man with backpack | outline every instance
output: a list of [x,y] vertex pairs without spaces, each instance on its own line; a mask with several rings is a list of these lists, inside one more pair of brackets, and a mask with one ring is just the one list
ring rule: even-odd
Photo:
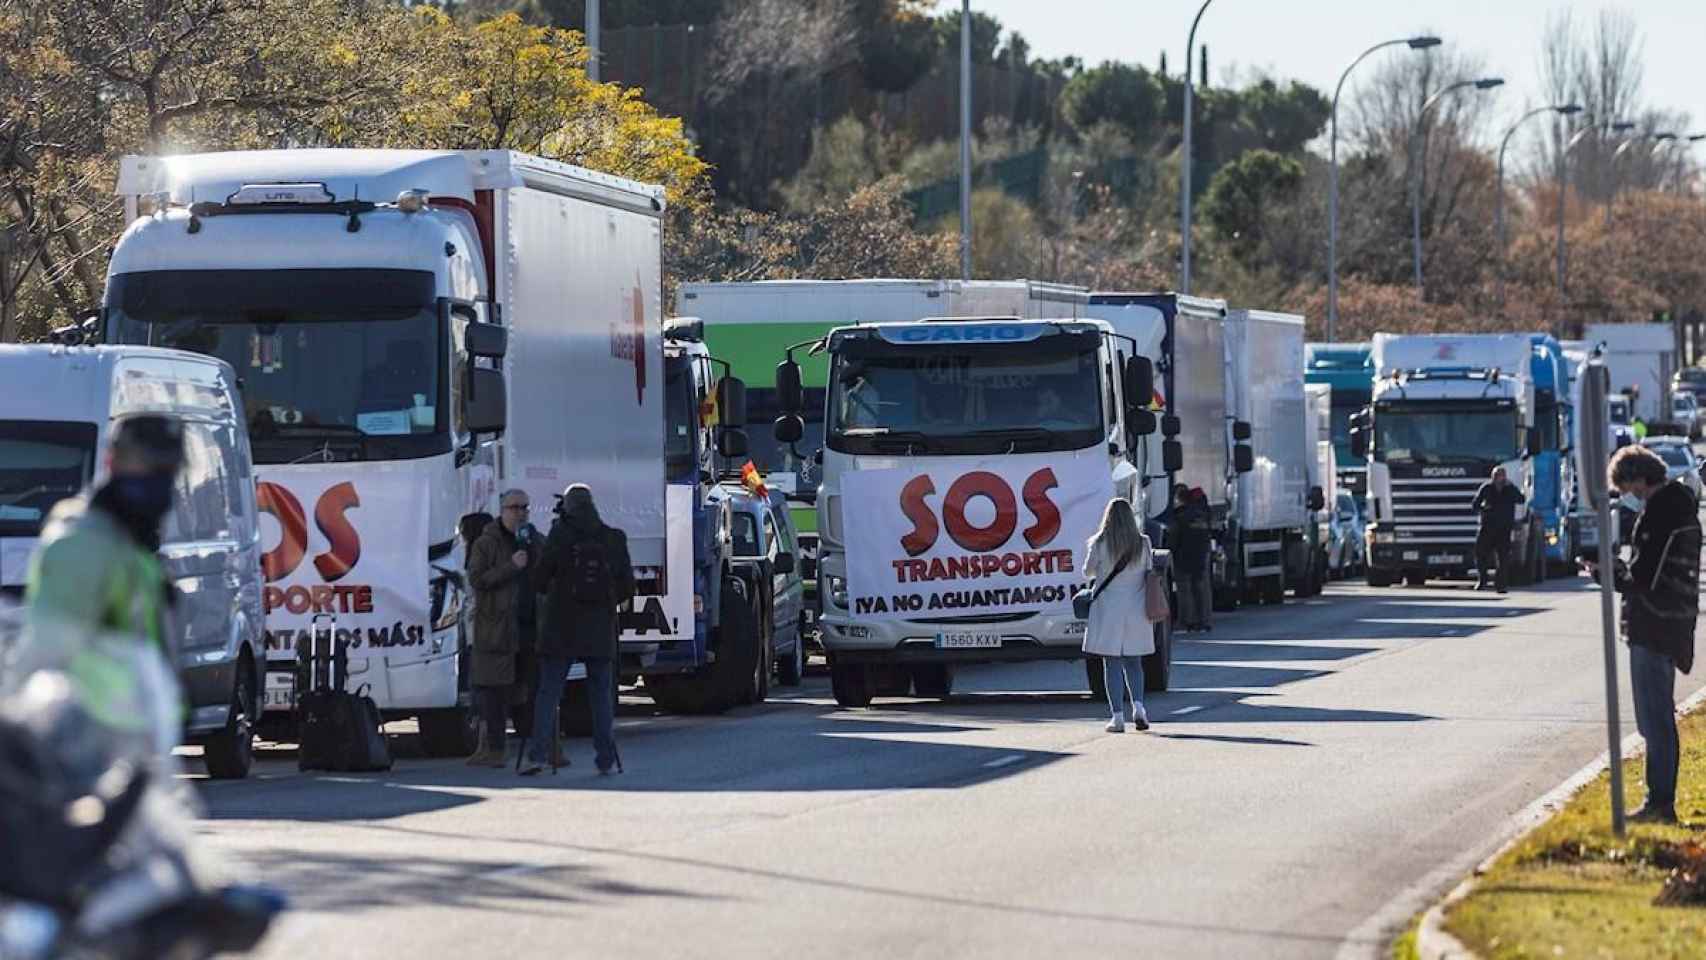
[[619,633],[618,608],[636,593],[625,533],[601,522],[590,487],[574,483],[562,493],[558,513],[532,575],[535,590],[546,595],[537,643],[539,680],[533,728],[526,755],[518,770],[524,775],[536,775],[551,763],[555,711],[562,697],[567,671],[577,659],[586,666],[596,765],[602,775],[621,768],[613,734]]

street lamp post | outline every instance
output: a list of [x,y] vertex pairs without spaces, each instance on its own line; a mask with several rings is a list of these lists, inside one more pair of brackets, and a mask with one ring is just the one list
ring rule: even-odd
[[[1557,177],[1558,187],[1556,238],[1556,280],[1559,302],[1559,314],[1558,332],[1562,333],[1564,312],[1567,308],[1566,276],[1567,272],[1567,249],[1565,225],[1568,159],[1574,148],[1589,135],[1601,128],[1591,125],[1579,131],[1559,150]],[[1615,130],[1623,124],[1613,123],[1609,127]]]
[[[1571,103],[1537,108],[1523,115],[1507,130],[1501,142],[1497,162],[1497,188],[1495,198],[1495,221],[1499,263],[1498,278],[1498,302],[1502,312],[1505,303],[1505,265],[1506,239],[1504,209],[1504,177],[1506,149],[1512,137],[1523,123],[1536,116],[1550,111],[1564,117],[1582,112],[1582,105]],[[1563,167],[1560,159],[1559,176],[1559,189],[1563,190]],[[1560,226],[1562,223],[1562,201],[1560,201]]]
[[585,0],[585,40],[589,54],[587,69],[587,78],[596,83],[600,81],[601,75],[600,63],[601,55],[601,26],[600,22],[601,0]]
[[[1677,139],[1677,135],[1672,132],[1648,132],[1625,140],[1612,155],[1609,166],[1609,183],[1605,214],[1605,226],[1609,229],[1613,224],[1613,207],[1620,188],[1617,173],[1618,161],[1627,150],[1637,143],[1648,141],[1657,141],[1655,148],[1661,146],[1665,143]],[[1634,124],[1626,124],[1624,128],[1632,128]]]
[[[1674,181],[1676,191],[1679,195],[1683,195],[1685,191],[1684,171],[1687,161],[1679,154]],[[1682,147],[1689,147],[1706,140],[1706,133],[1698,133],[1679,138],[1677,144]]]
[[970,0],[962,0],[960,85],[960,255],[962,280],[969,281],[972,277],[972,209],[971,205],[972,153],[971,134],[972,120],[971,20]]
[[1446,96],[1460,89],[1472,87],[1479,91],[1495,88],[1505,83],[1502,78],[1491,77],[1454,82],[1425,100],[1418,114],[1415,128],[1410,134],[1410,167],[1414,280],[1419,300],[1425,299],[1423,272],[1420,206],[1420,179],[1417,173],[1416,141],[1426,118],[1428,111]]
[[1185,52],[1181,160],[1181,274],[1180,293],[1189,294],[1191,289],[1191,244],[1193,160],[1192,141],[1193,105],[1193,58],[1195,34],[1203,16],[1213,0],[1204,0],[1192,22]]
[[1328,267],[1329,295],[1325,337],[1329,343],[1333,341],[1337,315],[1338,286],[1337,279],[1338,201],[1337,114],[1342,89],[1352,70],[1370,55],[1382,49],[1404,44],[1417,51],[1441,45],[1441,38],[1430,36],[1418,36],[1381,42],[1367,49],[1348,65],[1342,73],[1335,88],[1330,116],[1329,236]]

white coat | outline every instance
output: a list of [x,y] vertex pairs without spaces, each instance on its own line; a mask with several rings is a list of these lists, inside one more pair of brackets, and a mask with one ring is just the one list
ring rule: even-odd
[[[1151,654],[1156,650],[1152,625],[1145,615],[1146,578],[1153,565],[1149,539],[1144,535],[1139,553],[1097,596],[1092,605],[1082,651],[1099,656],[1135,656]],[[1085,564],[1086,577],[1098,578],[1115,565],[1100,542],[1092,546]]]

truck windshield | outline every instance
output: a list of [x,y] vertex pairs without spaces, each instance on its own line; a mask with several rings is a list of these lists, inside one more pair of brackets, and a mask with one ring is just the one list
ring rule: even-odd
[[45,518],[55,503],[78,492],[92,478],[97,430],[93,423],[56,421],[0,421],[0,536],[30,537],[38,535]]
[[1097,334],[1060,334],[1025,343],[1002,345],[894,345],[872,340],[850,340],[834,359],[829,407],[829,447],[847,453],[892,453],[900,444],[919,452],[966,453],[1081,449],[1101,442],[1105,435],[1103,380],[1098,365]]
[[1542,451],[1556,451],[1562,449],[1560,440],[1563,410],[1550,390],[1537,391],[1536,402],[1535,429],[1540,435],[1540,447]]
[[110,340],[177,348],[220,357],[232,365],[238,376],[257,462],[290,463],[321,450],[327,458],[402,459],[447,452],[450,444],[446,367],[448,351],[429,273],[393,270],[285,270],[277,271],[172,271],[118,275],[110,280],[108,319]]
[[691,370],[692,359],[687,356],[668,356],[665,365],[665,406],[666,420],[664,446],[665,474],[670,482],[692,482],[697,472],[695,437],[699,427],[699,401]]
[[1375,417],[1375,457],[1384,462],[1444,463],[1468,461],[1480,463],[1497,463],[1517,457],[1519,447],[1516,410],[1512,408],[1480,408],[1450,404],[1411,407],[1397,406],[1378,408]]
[[1332,440],[1337,461],[1342,465],[1355,463],[1359,459],[1354,456],[1350,436],[1350,417],[1369,405],[1373,389],[1366,387],[1361,389],[1333,386],[1330,396]]

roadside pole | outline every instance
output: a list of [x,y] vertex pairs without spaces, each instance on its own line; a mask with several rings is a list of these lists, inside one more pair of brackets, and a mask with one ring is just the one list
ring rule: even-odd
[[1612,822],[1613,833],[1620,838],[1626,835],[1621,747],[1620,712],[1617,672],[1617,627],[1615,615],[1613,536],[1611,498],[1605,466],[1609,459],[1606,405],[1610,390],[1608,371],[1602,363],[1594,362],[1583,366],[1582,415],[1584,419],[1583,445],[1589,467],[1581,481],[1597,510],[1599,528],[1598,567],[1600,586]]

